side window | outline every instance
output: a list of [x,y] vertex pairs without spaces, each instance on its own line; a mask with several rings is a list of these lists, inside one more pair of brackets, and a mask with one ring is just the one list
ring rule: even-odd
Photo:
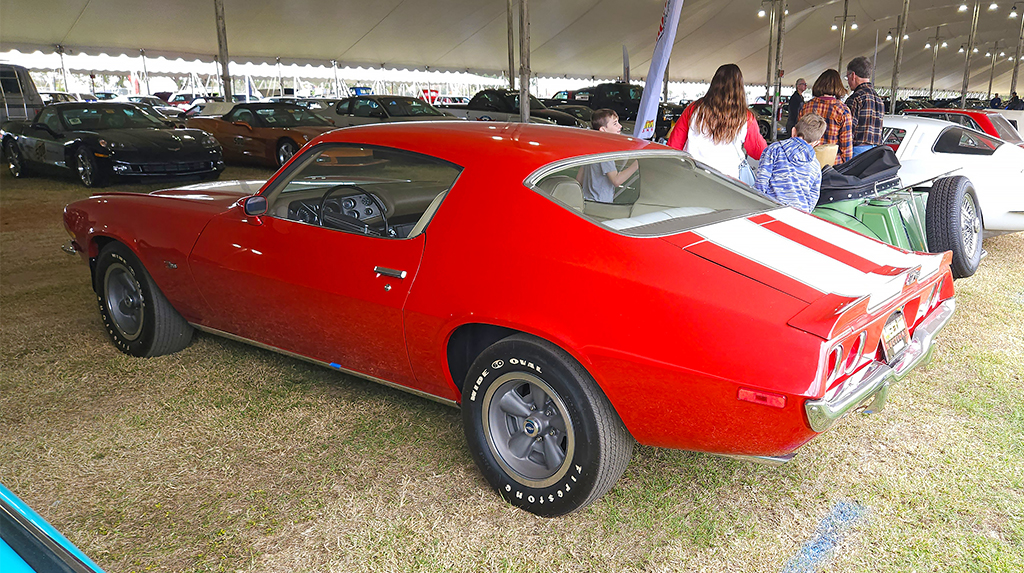
[[933,148],[934,152],[970,155],[991,155],[1004,142],[980,133],[969,131],[959,127],[950,127],[940,134]]
[[380,106],[373,100],[362,98],[360,98],[355,100],[352,106],[352,114],[358,117],[372,117],[374,112],[379,109]]
[[351,99],[346,99],[339,101],[335,109],[335,112],[340,115],[345,115],[351,113]]
[[891,128],[887,128],[883,135],[883,144],[892,147],[894,150],[898,148],[906,134],[906,130]]
[[322,227],[330,230],[391,239],[411,238],[422,232],[438,207],[444,195],[454,184],[461,171],[460,167],[429,156],[393,149],[346,144],[324,143],[308,151],[292,164],[291,168],[267,194],[270,216]]
[[63,132],[64,130],[58,114],[56,110],[52,108],[45,108],[40,114],[38,118],[38,123],[41,123],[45,125],[53,131],[57,133]]
[[575,100],[584,102],[588,102],[592,99],[593,95],[592,90],[580,90],[576,92]]

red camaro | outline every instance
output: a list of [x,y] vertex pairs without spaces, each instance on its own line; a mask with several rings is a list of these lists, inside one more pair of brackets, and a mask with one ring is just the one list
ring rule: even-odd
[[[949,321],[955,306],[949,253],[933,255],[901,251],[773,202],[672,149],[632,138],[554,126],[428,122],[342,129],[315,138],[267,182],[218,182],[149,193],[106,193],[68,205],[63,216],[75,249],[90,265],[103,321],[115,344],[131,356],[155,356],[186,347],[195,328],[268,348],[461,407],[470,451],[488,481],[509,502],[539,515],[560,515],[584,507],[612,487],[630,460],[633,442],[780,462],[850,411],[882,409],[891,384],[930,358],[935,334]],[[373,163],[357,166],[334,159],[372,153]],[[617,188],[602,178],[609,170],[632,176]]]
[[1024,147],[1024,140],[1021,135],[1006,118],[997,111],[965,109],[924,108],[926,109],[909,109],[902,111],[902,115],[925,117],[947,121],[961,125],[1003,140],[1018,146]]

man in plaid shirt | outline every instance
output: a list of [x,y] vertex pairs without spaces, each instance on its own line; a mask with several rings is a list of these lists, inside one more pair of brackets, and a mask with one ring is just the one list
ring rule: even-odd
[[853,146],[852,155],[855,156],[869,149],[882,143],[882,119],[885,112],[884,105],[880,97],[873,88],[870,80],[873,69],[872,63],[865,57],[861,56],[854,59],[848,63],[846,78],[852,93],[846,100],[846,104],[850,111],[853,119]]

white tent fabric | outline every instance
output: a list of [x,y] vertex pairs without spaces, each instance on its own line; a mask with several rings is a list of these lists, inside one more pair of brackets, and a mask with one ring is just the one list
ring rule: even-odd
[[[499,74],[507,69],[506,0],[297,0],[270,2],[262,0],[224,0],[229,54],[233,63],[260,62],[323,66],[333,59],[341,66],[452,71]],[[218,50],[213,0],[48,0],[3,0],[0,4],[0,50],[51,51],[59,43],[72,53],[137,55],[141,47],[148,55],[211,61]],[[629,50],[633,77],[642,79],[649,66],[664,0],[530,0],[531,64],[534,75],[579,78],[612,78],[622,75],[622,45]],[[750,84],[764,82],[767,65],[768,19],[756,16],[762,4],[756,0],[686,0],[669,68],[671,81],[707,81],[721,63],[737,62]],[[936,25],[948,47],[938,51],[936,90],[960,90],[965,56],[957,51],[969,38],[971,13],[958,11],[958,0],[911,0],[900,87],[928,88],[932,66],[932,52],[923,47],[936,36]],[[784,53],[785,84],[791,85],[797,77],[815,78],[820,72],[839,63],[839,33],[829,28],[842,13],[843,0],[789,0]],[[884,39],[888,30],[896,31],[901,0],[850,0],[849,13],[859,26],[847,34],[843,65],[858,54],[872,57],[878,33],[877,87],[890,85],[895,48]],[[1007,18],[1011,2],[1003,0],[997,9],[989,10],[989,0],[982,3],[977,46],[981,50],[972,57],[970,91],[986,91],[992,63],[983,53],[994,47],[1012,57],[1016,49],[1020,20]],[[1014,64],[1004,57],[996,60],[994,92],[1007,92]]]

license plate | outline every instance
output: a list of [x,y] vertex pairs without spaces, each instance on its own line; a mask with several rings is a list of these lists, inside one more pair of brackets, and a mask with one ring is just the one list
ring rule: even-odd
[[883,328],[882,335],[883,349],[887,363],[893,363],[909,345],[909,334],[904,315],[901,311],[897,311],[888,318]]

